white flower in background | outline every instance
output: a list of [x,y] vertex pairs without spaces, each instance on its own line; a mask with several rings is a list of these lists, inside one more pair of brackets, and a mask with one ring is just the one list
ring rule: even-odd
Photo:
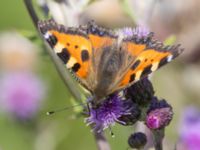
[[50,1],[38,0],[38,3],[43,5],[44,6],[46,5],[51,13],[52,17],[54,18],[56,22],[63,24],[67,26],[75,26],[79,25],[80,15],[84,10],[85,6],[86,7],[90,0],[62,0],[58,2],[51,0]]
[[152,14],[150,13],[154,13],[151,11],[154,11],[154,6],[156,5],[157,1],[158,0],[146,0],[148,1],[142,0],[129,0],[129,2],[131,6],[133,9],[134,15],[136,20],[135,20],[138,25],[147,27],[149,26],[149,22],[151,18],[150,18]]
[[23,37],[19,34],[15,32],[8,32],[0,35],[0,72],[3,71],[13,71],[18,70],[16,71],[32,70],[37,61],[37,50],[36,48],[30,41]]

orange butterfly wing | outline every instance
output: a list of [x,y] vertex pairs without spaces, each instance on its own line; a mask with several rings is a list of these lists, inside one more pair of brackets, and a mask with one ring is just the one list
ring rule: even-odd
[[126,39],[122,42],[122,46],[126,48],[128,52],[130,52],[133,57],[135,57],[135,59],[132,65],[128,71],[126,72],[121,81],[118,88],[120,89],[134,83],[142,78],[146,77],[148,75],[162,66],[166,64],[176,58],[176,57],[184,50],[179,47],[181,45],[173,46],[166,46],[164,47],[162,43],[152,39],[154,34],[150,33],[147,37],[144,37],[140,38],[136,36],[131,39]]
[[90,60],[92,53],[92,46],[89,38],[85,32],[76,28],[67,28],[67,29],[62,25],[58,25],[55,21],[51,20],[47,20],[49,21],[42,21],[38,23],[38,26],[45,39],[65,65],[69,69],[80,79],[86,79],[89,71],[89,66]]
[[110,30],[104,28],[97,25],[96,25],[94,21],[90,21],[87,25],[87,33],[90,40],[92,44],[92,47],[95,49],[101,49],[102,47],[112,45],[115,41],[116,43],[117,36]]

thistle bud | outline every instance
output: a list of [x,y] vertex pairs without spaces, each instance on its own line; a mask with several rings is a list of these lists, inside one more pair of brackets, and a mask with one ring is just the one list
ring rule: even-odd
[[147,114],[146,120],[146,124],[148,128],[153,129],[159,129],[163,128],[169,124],[172,119],[173,115],[173,112],[171,107],[165,107],[163,108],[158,108],[151,111]]
[[128,139],[128,143],[131,148],[136,148],[137,149],[142,148],[146,145],[147,141],[147,138],[145,134],[141,132],[136,132],[138,133],[131,134],[129,138]]
[[152,85],[150,81],[150,80],[147,79],[149,78],[145,78],[137,82],[128,88],[126,89],[125,93],[125,97],[128,99],[130,99],[135,103],[139,105],[145,105],[145,106],[149,104],[153,98],[154,96],[154,90]]

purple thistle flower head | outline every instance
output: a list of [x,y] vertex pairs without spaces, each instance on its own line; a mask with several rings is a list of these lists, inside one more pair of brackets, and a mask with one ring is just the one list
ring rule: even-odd
[[141,111],[138,105],[134,103],[131,99],[127,99],[123,101],[124,108],[122,109],[128,110],[128,113],[127,114],[123,114],[120,118],[117,119],[120,120],[116,122],[118,123],[119,123],[119,124],[127,126],[135,124],[139,119],[141,115]]
[[23,120],[24,119],[28,119],[34,116],[37,111],[44,96],[44,88],[40,80],[33,74],[25,72],[21,73],[11,72],[4,74],[0,80],[0,102],[1,110],[5,111],[18,118]]
[[126,38],[127,37],[131,37],[136,35],[140,38],[148,36],[149,32],[150,33],[148,29],[144,27],[140,26],[139,26],[135,28],[127,27],[123,28],[117,31],[118,34],[121,35]]
[[166,107],[162,108],[158,108],[149,112],[146,118],[146,124],[149,129],[161,129],[165,127],[171,122],[173,115],[172,108],[170,107]]
[[195,107],[190,107],[186,108],[182,116],[179,129],[180,140],[180,144],[188,150],[199,150],[200,146],[200,109],[198,109]]
[[124,115],[129,115],[131,114],[131,110],[126,108],[127,103],[124,102],[127,100],[122,100],[120,96],[116,94],[110,96],[106,99],[104,101],[98,108],[91,108],[90,111],[90,116],[85,120],[88,126],[89,125],[93,125],[93,130],[100,132],[105,129],[115,124],[115,122],[117,122],[125,125],[126,123],[118,119]]
[[153,97],[151,102],[147,111],[146,122],[147,127],[151,129],[161,129],[165,127],[171,122],[173,115],[173,113],[171,105],[167,103],[167,101],[163,99],[159,101],[157,97]]

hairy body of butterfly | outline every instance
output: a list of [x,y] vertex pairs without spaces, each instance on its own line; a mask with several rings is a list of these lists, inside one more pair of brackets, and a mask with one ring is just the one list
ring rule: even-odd
[[145,77],[162,66],[166,64],[178,56],[183,51],[180,47],[180,45],[172,46],[163,46],[163,44],[153,39],[153,33],[149,33],[148,35],[140,37],[138,35],[134,34],[130,36],[126,36],[104,28],[97,26],[94,22],[90,22],[86,25],[75,28],[71,27],[66,29],[63,25],[58,25],[54,20],[50,20],[46,21],[40,21],[38,24],[39,29],[44,38],[62,61],[67,68],[70,69],[84,87],[91,92],[94,98],[92,103],[96,104],[100,103],[106,96],[125,88],[131,85],[140,79]]

